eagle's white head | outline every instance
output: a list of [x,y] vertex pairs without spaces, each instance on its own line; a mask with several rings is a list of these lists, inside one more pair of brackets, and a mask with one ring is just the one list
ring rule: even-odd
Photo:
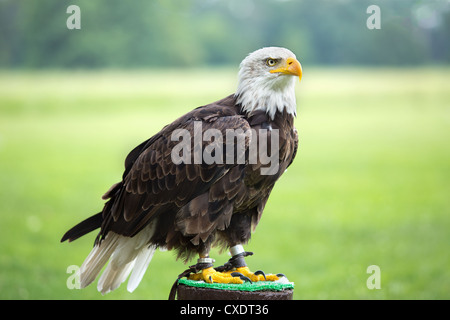
[[241,62],[238,78],[238,87],[236,92],[237,102],[241,104],[243,111],[250,113],[255,110],[265,110],[273,120],[277,110],[282,112],[285,108],[288,114],[296,115],[295,81],[298,76],[301,80],[302,72],[301,66],[294,53],[287,49],[279,47],[266,47],[251,53]]

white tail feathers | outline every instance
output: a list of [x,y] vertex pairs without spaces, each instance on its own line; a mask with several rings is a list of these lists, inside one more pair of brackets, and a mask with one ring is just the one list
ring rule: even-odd
[[135,260],[135,264],[127,285],[127,290],[132,293],[137,287],[141,281],[147,269],[149,264],[151,261],[156,248],[155,245],[147,248],[142,249]]
[[98,282],[97,288],[103,295],[118,288],[122,282],[124,282],[132,271],[128,284],[127,289],[131,292],[136,289],[142,279],[155,251],[156,247],[147,243],[153,234],[154,228],[150,225],[133,237],[126,237],[113,232],[109,232],[101,243],[96,245],[83,263],[80,269],[80,285],[83,288],[93,282],[98,275],[105,264],[110,260],[108,265],[103,272]]

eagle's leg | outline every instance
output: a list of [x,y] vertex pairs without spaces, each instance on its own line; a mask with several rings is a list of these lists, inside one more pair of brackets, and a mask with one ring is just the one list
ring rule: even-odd
[[275,275],[273,274],[266,274],[262,271],[259,270],[254,272],[250,271],[245,262],[244,257],[248,255],[252,255],[253,254],[245,251],[242,245],[238,244],[230,248],[230,252],[232,256],[228,263],[228,268],[233,268],[226,272],[232,274],[236,272],[241,274],[249,279],[253,282],[262,281],[274,281],[279,280],[279,275],[281,276],[281,274]]
[[201,269],[201,271],[197,273],[192,274],[188,277],[190,280],[194,280],[198,281],[202,280],[208,283],[229,283],[242,284],[243,282],[239,276],[235,276],[230,273],[225,272],[220,272],[215,270],[212,265],[214,260],[210,258],[206,255],[200,255],[200,258],[198,259],[197,268]]

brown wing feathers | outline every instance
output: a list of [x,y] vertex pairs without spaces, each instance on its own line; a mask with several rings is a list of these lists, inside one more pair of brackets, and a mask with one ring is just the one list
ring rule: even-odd
[[[105,198],[110,197],[102,213],[88,219],[68,231],[62,240],[74,239],[101,226],[100,237],[102,238],[111,230],[117,233],[129,236],[135,235],[139,231],[154,217],[158,216],[162,219],[177,219],[171,223],[183,234],[195,236],[203,240],[217,227],[224,229],[229,223],[232,212],[231,200],[237,196],[240,190],[239,181],[243,174],[243,166],[235,166],[231,164],[173,164],[171,157],[171,150],[178,141],[171,141],[170,136],[174,129],[185,128],[193,135],[193,121],[202,121],[202,131],[212,128],[220,130],[225,138],[225,129],[241,129],[246,130],[250,128],[246,120],[238,114],[233,100],[229,97],[215,104],[198,108],[165,127],[156,135],[133,149],[126,159],[123,181],[115,185],[105,194]],[[230,106],[223,104],[233,102]],[[165,225],[171,225],[166,220]]]

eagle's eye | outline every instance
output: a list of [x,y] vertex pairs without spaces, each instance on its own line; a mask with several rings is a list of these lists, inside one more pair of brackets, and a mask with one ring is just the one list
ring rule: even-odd
[[270,58],[269,57],[266,61],[267,66],[271,67],[275,66],[278,62],[278,60],[276,59]]

